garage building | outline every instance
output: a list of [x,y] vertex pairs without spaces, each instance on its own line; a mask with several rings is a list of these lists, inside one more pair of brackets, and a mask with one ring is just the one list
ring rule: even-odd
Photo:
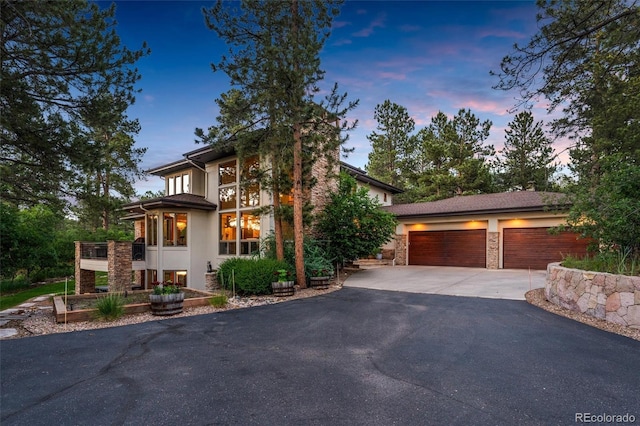
[[568,231],[553,231],[556,227],[565,223],[566,213],[569,204],[564,194],[548,192],[522,191],[516,192],[463,196],[432,202],[396,205],[384,208],[396,216],[399,222],[395,241],[391,243],[395,252],[395,264],[476,267],[518,269],[546,269],[548,263],[557,262],[567,255],[582,256],[586,254],[590,241]]

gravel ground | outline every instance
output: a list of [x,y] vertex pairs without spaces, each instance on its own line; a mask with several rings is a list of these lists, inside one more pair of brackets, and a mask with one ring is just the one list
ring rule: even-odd
[[[41,335],[120,326],[150,321],[162,320],[167,318],[155,316],[150,313],[127,315],[115,321],[89,321],[64,324],[56,324],[52,309],[52,302],[48,300],[37,304],[27,309],[29,317],[23,320],[11,320],[0,328],[13,328],[17,330],[17,334],[7,338],[20,338]],[[239,309],[284,302],[297,299],[321,295],[341,289],[343,281],[339,283],[333,283],[328,289],[322,290],[296,288],[295,296],[285,297],[262,296],[231,299],[225,308],[216,308],[208,306],[185,309],[182,313],[168,317],[172,318],[206,314],[233,309]],[[559,307],[546,300],[543,288],[529,291],[525,295],[527,302],[542,309],[603,330],[625,336],[640,341],[640,330],[611,323]]]
[[318,290],[309,288],[305,289],[296,288],[296,292],[293,296],[285,297],[262,296],[230,298],[226,308],[215,308],[211,306],[206,306],[191,308],[185,308],[182,313],[166,317],[153,316],[150,312],[130,315],[125,315],[115,321],[86,321],[63,324],[56,323],[53,313],[51,300],[37,303],[30,307],[25,309],[29,315],[25,320],[12,320],[0,328],[13,328],[17,330],[17,334],[7,338],[9,339],[50,334],[121,326],[150,321],[157,321],[172,318],[200,315],[235,309],[249,308],[256,306],[280,303],[303,298],[312,297],[332,292],[340,289],[343,285],[334,283],[327,289]]

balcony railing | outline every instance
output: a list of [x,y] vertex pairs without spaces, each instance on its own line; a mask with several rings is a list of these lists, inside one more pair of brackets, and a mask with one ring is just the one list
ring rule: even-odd
[[145,254],[146,250],[144,242],[135,242],[133,243],[132,244],[132,260],[135,261],[144,261],[145,259]]
[[[104,242],[96,242],[92,243],[81,243],[81,259],[87,259],[108,260],[108,243]],[[132,261],[144,261],[146,250],[144,242],[134,242],[132,245]]]
[[82,243],[81,248],[81,259],[102,259],[106,260],[108,256],[107,255],[107,242],[98,242],[96,243]]

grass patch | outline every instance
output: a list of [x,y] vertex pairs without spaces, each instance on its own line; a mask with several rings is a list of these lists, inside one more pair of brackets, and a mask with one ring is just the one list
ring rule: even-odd
[[578,269],[596,272],[602,272],[614,274],[635,276],[640,275],[640,257],[631,255],[625,252],[603,252],[590,256],[588,255],[583,258],[577,258],[570,256],[565,257],[562,262],[562,266],[569,268]]
[[98,319],[110,321],[120,318],[124,313],[124,306],[125,302],[123,297],[117,293],[110,293],[107,295],[99,298],[96,303],[96,318]]
[[[34,297],[51,294],[64,294],[65,288],[65,281],[36,286],[30,288],[26,290],[6,295],[0,295],[0,310],[7,309],[18,305]],[[75,294],[75,280],[68,280],[68,294]]]
[[210,305],[214,307],[215,308],[222,308],[226,306],[228,301],[228,299],[226,295],[225,294],[221,294],[211,297],[209,300]]

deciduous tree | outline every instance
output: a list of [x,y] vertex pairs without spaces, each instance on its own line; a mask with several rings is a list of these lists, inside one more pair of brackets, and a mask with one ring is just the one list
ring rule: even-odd
[[354,178],[345,173],[341,173],[338,189],[330,194],[330,201],[320,216],[317,225],[317,229],[322,239],[329,242],[327,249],[328,254],[335,260],[341,262],[350,261],[371,254],[392,238],[395,233],[396,221],[395,217],[390,213],[383,211],[379,201],[370,197],[367,189],[363,187],[359,188]]

